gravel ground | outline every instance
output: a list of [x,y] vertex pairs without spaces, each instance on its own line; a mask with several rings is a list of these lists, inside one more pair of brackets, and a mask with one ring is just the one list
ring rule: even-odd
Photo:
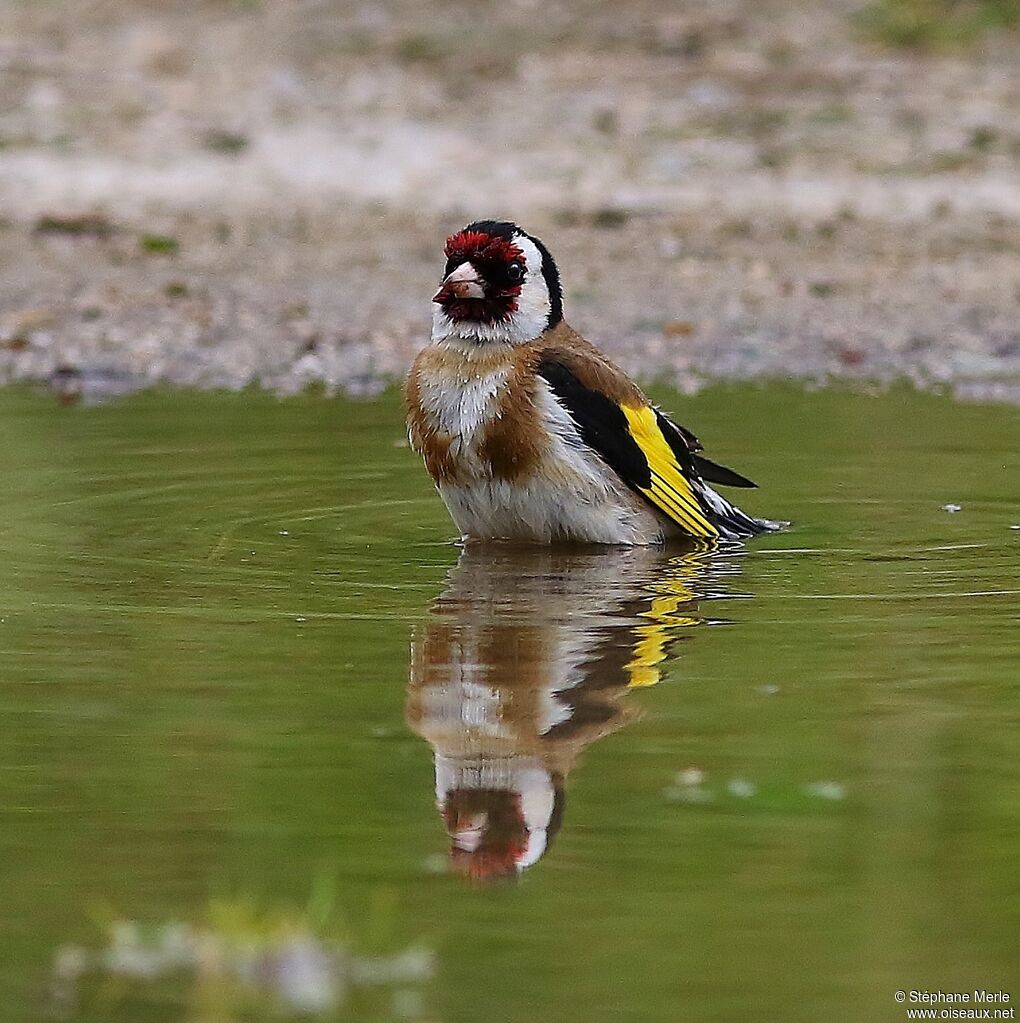
[[623,21],[619,4],[410,0],[347,4],[291,0],[47,3],[6,0],[0,40],[0,381],[47,380],[65,397],[102,397],[153,384],[237,388],[255,383],[285,394],[318,385],[333,393],[372,394],[402,372],[427,335],[444,236],[471,218],[510,217],[544,239],[562,267],[568,319],[631,371],[692,390],[716,378],[854,379],[871,385],[904,378],[970,398],[1020,401],[1020,40],[1008,31],[932,53],[891,50],[860,33],[861,3],[796,4],[786,0],[635,1]]

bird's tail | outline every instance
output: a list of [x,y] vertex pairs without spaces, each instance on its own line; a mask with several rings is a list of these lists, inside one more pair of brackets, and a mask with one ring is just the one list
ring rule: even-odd
[[768,532],[780,530],[788,526],[789,522],[752,517],[733,505],[707,484],[703,484],[701,495],[705,506],[710,513],[713,522],[724,539],[742,539]]

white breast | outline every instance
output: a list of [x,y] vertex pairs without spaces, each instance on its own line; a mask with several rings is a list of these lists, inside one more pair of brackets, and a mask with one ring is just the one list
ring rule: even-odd
[[450,455],[456,460],[459,472],[471,475],[483,473],[483,468],[477,456],[477,447],[481,442],[485,427],[497,414],[499,396],[507,381],[510,366],[504,367],[476,376],[451,387],[448,375],[431,373],[426,369],[419,375],[420,402],[424,413],[433,428],[454,438],[450,448]]
[[448,376],[433,376],[427,371],[422,373],[420,380],[422,406],[441,431],[466,440],[474,435],[490,421],[495,413],[498,396],[507,381],[509,367],[504,367],[465,381],[454,387],[450,387]]

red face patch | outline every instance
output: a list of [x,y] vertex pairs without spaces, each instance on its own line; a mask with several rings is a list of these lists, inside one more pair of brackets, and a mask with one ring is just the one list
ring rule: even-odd
[[446,274],[468,261],[479,274],[485,298],[469,299],[459,298],[445,287],[441,287],[433,300],[441,305],[451,320],[491,324],[506,321],[518,308],[516,300],[521,293],[522,277],[511,279],[511,267],[519,267],[522,272],[526,262],[522,250],[509,239],[479,231],[464,230],[448,237],[444,250],[447,260]]
[[455,261],[458,265],[466,261],[476,261],[508,264],[515,261],[523,262],[524,258],[522,250],[511,241],[505,238],[492,236],[484,232],[474,231],[462,231],[450,236],[447,240],[444,251],[449,260]]
[[[442,814],[451,838],[450,864],[457,872],[476,880],[485,881],[517,876],[517,864],[526,852],[529,833],[525,822],[519,793],[506,790],[480,789],[457,789],[449,793]],[[460,848],[455,840],[463,817],[470,819],[484,813],[485,823],[477,847],[470,851]]]

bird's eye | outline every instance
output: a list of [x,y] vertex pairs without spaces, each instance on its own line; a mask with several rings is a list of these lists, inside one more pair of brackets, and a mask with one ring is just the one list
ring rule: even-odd
[[508,280],[512,283],[518,283],[524,278],[524,267],[519,263],[510,263],[506,269],[506,275]]

